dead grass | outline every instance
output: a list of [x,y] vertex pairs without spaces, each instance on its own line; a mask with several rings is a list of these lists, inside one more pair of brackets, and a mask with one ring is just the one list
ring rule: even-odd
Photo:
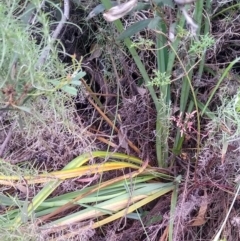
[[[52,168],[57,169],[64,165],[76,156],[84,152],[88,152],[94,149],[93,139],[85,132],[86,129],[81,124],[81,119],[77,114],[74,103],[72,102],[68,104],[60,99],[55,103],[44,97],[38,97],[37,106],[34,102],[31,107],[32,114],[24,113],[20,116],[20,119],[13,131],[13,137],[6,150],[5,155],[12,163],[16,163],[29,160],[33,161],[37,161],[39,165],[43,164],[52,166]],[[2,129],[7,128],[2,121]],[[56,93],[59,97],[64,94],[60,93]]]

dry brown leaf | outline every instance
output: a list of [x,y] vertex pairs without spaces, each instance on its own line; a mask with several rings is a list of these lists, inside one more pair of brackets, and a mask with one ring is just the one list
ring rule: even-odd
[[138,87],[137,88],[138,93],[142,96],[144,96],[147,92],[146,88]]
[[229,142],[225,141],[223,143],[221,154],[222,154],[221,157],[221,163],[224,164],[225,159],[228,147],[228,143]]
[[206,223],[206,221],[205,217],[208,205],[207,200],[207,193],[205,189],[204,191],[204,197],[201,204],[197,217],[191,220],[189,226],[200,226]]
[[188,154],[186,152],[182,152],[180,155],[183,160],[188,160]]
[[28,190],[27,187],[19,183],[18,182],[15,186],[18,190],[25,194],[27,194]]

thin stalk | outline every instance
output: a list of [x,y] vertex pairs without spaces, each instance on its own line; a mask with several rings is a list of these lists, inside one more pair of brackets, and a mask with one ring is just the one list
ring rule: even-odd
[[[135,48],[132,45],[131,39],[127,38],[123,40],[133,58],[143,78],[151,96],[154,102],[156,110],[158,110],[161,108],[156,94],[154,89],[153,86],[147,84],[151,82],[151,81],[143,64]],[[157,159],[160,166],[162,166],[162,162],[163,163],[161,155],[162,155],[161,150],[158,149],[161,142],[161,135],[156,135],[156,149]],[[119,32],[122,32],[124,29],[122,24],[120,20],[115,20],[117,21],[114,21],[116,27]],[[108,9],[112,7],[110,0],[101,0],[102,3],[106,9]],[[158,133],[159,128],[160,130],[159,122],[157,119],[156,128],[156,132]]]
[[[166,74],[168,76],[172,74],[173,69],[177,53],[177,50],[181,39],[177,36],[175,40],[170,46],[172,50],[169,54],[168,63]],[[183,27],[185,23],[185,19],[183,15],[182,16],[180,11],[179,10],[177,18],[179,19],[180,17],[179,23],[175,25],[181,27]],[[180,136],[180,132],[179,130],[177,131],[176,140],[179,140]],[[176,141],[175,142],[176,144]]]
[[[170,103],[170,84],[168,85],[161,86],[160,93],[163,98],[164,103],[159,102],[159,109],[157,109],[158,115],[157,113],[156,133],[160,137],[156,139],[156,148],[157,154],[158,166],[162,167],[165,166],[165,161],[168,155],[168,147],[166,139],[168,124],[164,121],[167,115],[166,110]],[[167,38],[163,33],[167,32],[165,23],[162,22],[159,26],[159,29],[156,31],[157,35],[157,58],[158,70],[163,73],[166,72],[166,76],[171,76],[176,56],[176,52],[181,38],[176,37],[175,41],[172,43],[171,48],[175,50],[168,53],[166,48],[162,47],[167,43]],[[178,13],[178,17],[180,20],[178,26],[183,27],[185,22],[185,18]]]
[[[143,78],[146,84],[150,83],[150,79],[145,68],[135,48],[132,45],[131,39],[127,38],[123,40],[125,41],[124,42],[132,56]],[[155,92],[153,87],[148,85],[148,89],[156,107],[158,106],[158,100]],[[124,29],[122,24],[120,20],[115,20],[117,21],[114,21],[116,27],[119,32],[122,32]],[[102,3],[106,9],[108,9],[112,7],[110,0],[101,0]]]
[[[181,135],[180,131],[178,131],[176,137],[175,141],[176,139],[175,144],[174,142],[173,152],[176,156],[177,155],[181,154],[182,145],[184,140],[184,136],[182,135]],[[192,101],[190,101],[188,108],[187,113],[191,113],[193,109],[194,105],[194,102]]]
[[[210,31],[210,20],[211,19],[207,18],[211,12],[211,2],[212,1],[208,0],[206,2],[206,15],[207,15],[205,20],[204,23],[204,35],[207,35]],[[200,61],[198,72],[198,78],[201,79],[203,73],[205,61],[206,54],[206,50],[205,48],[204,53],[202,56],[201,63]]]
[[[160,108],[155,111],[157,111],[156,130],[156,134],[159,138],[156,138],[156,147],[158,166],[162,167],[166,166],[165,160],[167,159],[168,151],[168,144],[166,140],[167,138],[168,129],[166,121],[167,112],[166,108],[169,106],[170,98],[170,85],[168,84],[160,87],[160,95],[161,95],[164,102],[163,105],[159,101]],[[161,21],[158,27],[158,29],[160,33],[156,32],[157,38],[156,37],[157,52],[156,50],[157,58],[157,62],[158,70],[161,74],[166,72],[166,65],[168,57],[167,54],[167,50],[166,45],[167,41],[166,37],[160,32],[166,33],[167,32],[165,22]]]
[[240,3],[237,3],[233,5],[226,8],[225,7],[220,11],[214,15],[213,15],[212,19],[213,19],[218,16],[226,12],[227,13],[229,13],[230,10],[236,7],[239,7],[240,5]]
[[[181,113],[184,113],[186,109],[187,103],[189,98],[190,90],[191,90],[196,108],[197,114],[197,152],[199,152],[200,138],[200,114],[199,116],[197,101],[195,93],[192,85],[191,84],[191,80],[193,75],[193,71],[192,67],[194,64],[195,60],[189,60],[189,63],[186,68],[184,67],[182,63],[181,63],[184,70],[186,74],[183,79],[183,83],[181,92],[180,105],[180,109]],[[199,27],[197,31],[197,35],[199,35],[201,28],[202,19],[203,5],[203,1],[197,1],[195,7],[194,18],[196,21]],[[178,130],[173,149],[178,151],[179,152],[182,145],[183,141],[179,134],[180,130]],[[202,74],[202,71],[199,73]]]
[[222,224],[220,229],[217,233],[216,235],[213,239],[213,241],[219,241],[220,239],[221,234],[229,218],[229,217],[234,205],[239,193],[240,189],[240,185],[238,183],[238,187],[233,200],[226,216]]
[[203,109],[201,115],[203,115],[206,110],[216,91],[219,87],[221,83],[226,76],[234,65],[238,62],[240,61],[240,57],[237,58],[230,63],[229,65],[224,71],[221,77],[214,88],[209,98],[208,99],[208,100]]

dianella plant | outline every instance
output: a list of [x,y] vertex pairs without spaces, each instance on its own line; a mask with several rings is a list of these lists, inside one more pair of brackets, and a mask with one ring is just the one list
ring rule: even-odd
[[[141,74],[152,98],[157,112],[156,127],[156,150],[158,165],[162,167],[166,166],[170,151],[175,155],[180,154],[185,133],[192,128],[191,123],[191,119],[195,118],[197,125],[196,135],[197,137],[197,150],[199,150],[200,132],[200,122],[198,102],[196,98],[197,90],[194,90],[191,81],[194,73],[197,73],[197,78],[201,79],[205,61],[205,51],[215,43],[209,32],[209,19],[203,14],[204,8],[208,15],[211,10],[210,1],[186,1],[182,0],[168,1],[163,0],[143,1],[132,0],[121,3],[113,2],[109,0],[102,0],[102,4],[95,7],[89,15],[89,19],[103,12],[104,19],[108,22],[113,22],[119,32],[119,36],[117,41],[123,41],[127,47]],[[144,60],[140,58],[137,52],[139,44],[132,41],[132,37],[145,29],[154,32],[155,36],[153,44],[156,58],[155,73],[154,77],[150,76],[144,64]],[[141,10],[148,10],[151,9],[154,14],[151,18],[147,17],[143,20],[138,21],[125,29],[120,19]],[[171,120],[176,123],[179,128],[175,136],[175,140],[170,148],[168,144],[170,125]],[[179,113],[177,117],[172,117],[173,113],[171,107],[173,103],[173,98],[178,109]],[[179,95],[172,97],[176,95],[176,91],[172,91],[177,88]],[[144,39],[145,43],[150,39]]]

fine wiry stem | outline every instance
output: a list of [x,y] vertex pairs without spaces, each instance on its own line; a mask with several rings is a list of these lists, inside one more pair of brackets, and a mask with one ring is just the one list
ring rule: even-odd
[[[70,8],[70,4],[69,0],[64,0],[64,12],[63,12],[61,20],[58,24],[54,32],[53,31],[51,42],[56,40],[62,29],[65,23],[69,18]],[[44,48],[40,57],[37,64],[37,68],[41,68],[42,64],[43,65],[47,58],[51,49],[51,43]]]
[[43,0],[40,5],[39,10],[29,18],[28,24],[32,25],[35,24],[36,19],[40,10],[45,4],[45,0]]
[[12,124],[4,141],[0,147],[0,157],[3,157],[4,151],[6,147],[12,136],[13,130],[17,122],[17,120],[15,120]]

